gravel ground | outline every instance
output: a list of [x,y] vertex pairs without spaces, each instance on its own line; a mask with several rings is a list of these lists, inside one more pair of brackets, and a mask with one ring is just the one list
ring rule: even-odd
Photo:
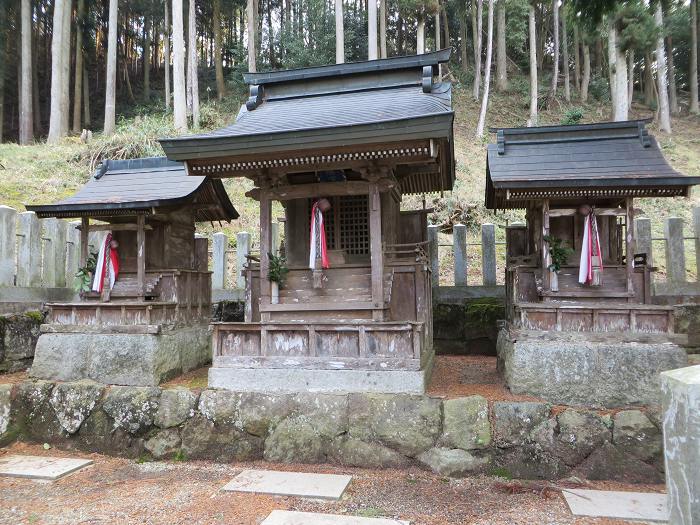
[[[445,479],[417,468],[401,470],[375,470],[337,467],[324,465],[279,465],[264,463],[219,464],[208,462],[162,462],[140,463],[130,460],[55,450],[45,451],[41,446],[18,443],[0,450],[0,454],[22,454],[89,457],[95,461],[94,466],[52,483],[0,477],[0,524],[132,524],[195,525],[204,524],[257,525],[274,509],[283,509],[378,517],[393,517],[409,520],[414,525],[502,525],[506,524],[567,525],[616,525],[628,522],[596,519],[576,519],[570,514],[559,490],[542,490],[542,483],[522,491],[508,490],[508,482],[495,477],[481,476],[457,480]],[[287,497],[279,498],[248,494],[222,493],[220,488],[242,469],[257,468],[351,474],[354,480],[340,502],[320,502]],[[601,482],[584,484],[589,488],[618,490],[661,491],[663,486],[636,486]]]

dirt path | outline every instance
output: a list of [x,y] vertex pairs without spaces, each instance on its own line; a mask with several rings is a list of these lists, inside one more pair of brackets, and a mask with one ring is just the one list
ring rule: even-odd
[[[517,524],[618,525],[626,522],[572,518],[559,492],[542,494],[532,492],[513,494],[503,491],[503,479],[481,476],[459,480],[444,479],[419,469],[393,470],[372,470],[326,466],[257,464],[253,463],[224,465],[207,462],[162,462],[140,463],[130,460],[54,450],[46,451],[37,445],[15,444],[0,453],[89,457],[95,461],[94,466],[53,483],[46,483],[0,477],[0,524],[134,524],[194,524],[258,525],[274,508],[378,517],[394,517],[410,520],[413,525]],[[352,474],[354,480],[340,502],[319,502],[286,497],[276,498],[258,495],[223,493],[220,488],[242,469],[250,467]],[[662,490],[659,486],[630,486],[598,482],[590,487],[620,490]]]

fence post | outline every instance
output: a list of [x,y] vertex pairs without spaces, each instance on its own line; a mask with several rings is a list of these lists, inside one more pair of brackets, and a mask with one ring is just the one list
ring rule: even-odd
[[642,253],[646,254],[648,266],[653,266],[652,247],[651,221],[650,218],[636,218],[635,221],[636,247],[636,253],[640,254]]
[[28,287],[40,287],[42,266],[41,261],[42,256],[41,251],[42,246],[41,239],[41,223],[34,212],[23,212],[18,215],[17,228],[17,232],[19,239],[17,261],[17,286]]
[[675,284],[681,284],[686,281],[683,231],[683,219],[676,217],[668,217],[665,223],[666,257],[667,283],[672,285]]
[[695,239],[696,269],[696,273],[698,281],[700,281],[700,207],[692,207],[693,227],[694,235]]
[[438,243],[438,225],[429,225],[427,228],[427,232],[429,244],[429,251],[431,274],[431,281],[432,287],[439,287],[439,257],[438,252],[439,248]]
[[213,244],[212,249],[213,253],[212,258],[212,289],[225,289],[226,285],[226,275],[228,239],[227,235],[222,232],[218,232],[213,234]]
[[43,285],[46,287],[65,287],[66,238],[67,226],[65,221],[54,218],[48,218],[43,221],[43,237],[45,241],[43,252]]
[[453,227],[453,243],[454,265],[454,286],[467,286],[467,281],[468,264],[467,255],[467,227],[462,224],[455,224]]
[[496,276],[496,250],[495,225],[487,223],[482,225],[482,261],[483,283],[484,286],[495,286],[497,281]]
[[72,287],[74,283],[76,273],[79,267],[80,261],[80,232],[77,228],[81,225],[81,221],[72,221],[67,223],[67,247],[65,269],[65,274],[66,286]]
[[248,232],[242,231],[237,234],[237,248],[236,253],[237,267],[236,272],[237,270],[236,287],[239,289],[245,289],[245,276],[241,273],[247,263],[247,257],[250,252],[251,237]]
[[15,281],[15,259],[16,231],[17,211],[13,208],[6,206],[0,206],[0,286],[13,286]]

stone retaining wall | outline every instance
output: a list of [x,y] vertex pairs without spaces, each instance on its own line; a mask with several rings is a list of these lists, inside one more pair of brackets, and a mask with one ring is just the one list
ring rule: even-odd
[[0,373],[11,373],[30,368],[34,356],[36,343],[40,334],[40,326],[44,319],[44,314],[38,311],[16,314],[0,315]]
[[634,482],[659,482],[663,480],[662,444],[657,411],[623,410],[610,417],[582,409],[556,409],[544,402],[488,401],[479,395],[446,400],[420,395],[368,394],[303,394],[270,395],[207,389],[200,392],[183,388],[137,387],[109,387],[88,381],[67,383],[28,381],[15,385],[0,385],[0,446],[17,438],[69,448],[133,457],[205,459],[224,462],[261,459],[277,462],[331,463],[367,467],[398,467],[416,462],[445,476],[460,476],[481,472],[524,478],[558,478],[571,474],[594,479],[617,479]]

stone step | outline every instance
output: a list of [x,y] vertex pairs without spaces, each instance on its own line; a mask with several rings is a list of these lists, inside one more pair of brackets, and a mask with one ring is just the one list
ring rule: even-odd
[[305,498],[339,500],[351,480],[351,476],[343,475],[288,472],[264,470],[255,470],[249,469],[243,471],[223,487],[222,491],[243,492],[248,492],[281,496],[293,496]]
[[12,477],[53,481],[61,478],[93,464],[92,460],[77,458],[64,458],[37,456],[10,455],[0,458],[0,477]]
[[405,521],[383,518],[370,518],[351,516],[346,516],[305,512],[274,510],[262,523],[262,525],[409,525],[409,521]]

